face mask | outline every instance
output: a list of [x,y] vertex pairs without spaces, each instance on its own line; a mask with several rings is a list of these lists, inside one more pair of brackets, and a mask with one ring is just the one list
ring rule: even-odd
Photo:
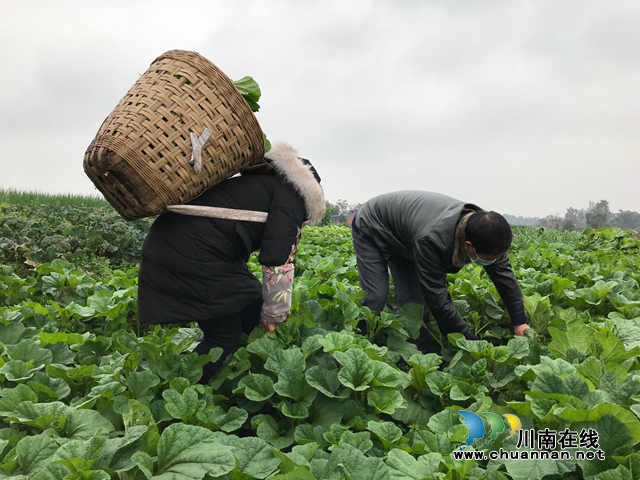
[[491,261],[484,260],[478,257],[476,259],[472,259],[472,262],[483,266],[487,266],[492,264],[498,259],[495,259]]

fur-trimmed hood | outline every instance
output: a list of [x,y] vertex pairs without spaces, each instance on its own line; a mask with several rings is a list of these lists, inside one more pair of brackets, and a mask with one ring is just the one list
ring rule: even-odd
[[278,142],[273,145],[269,152],[266,153],[264,157],[272,168],[292,186],[293,186],[297,193],[303,198],[307,215],[307,220],[313,225],[317,225],[322,219],[326,211],[326,204],[323,190],[314,173],[313,167],[307,161],[307,164],[300,158],[297,151],[289,144],[282,142]]

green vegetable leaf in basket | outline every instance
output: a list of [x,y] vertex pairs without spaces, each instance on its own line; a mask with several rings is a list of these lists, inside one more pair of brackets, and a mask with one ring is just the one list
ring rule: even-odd
[[[235,86],[241,94],[253,112],[258,112],[260,108],[258,102],[261,96],[261,91],[257,82],[251,76],[246,76],[233,82]],[[264,133],[265,153],[269,151],[272,145]]]
[[253,78],[249,76],[245,76],[239,80],[233,82],[235,86],[245,99],[253,112],[259,111],[259,107],[258,102],[261,96],[261,92],[260,88],[258,84]]

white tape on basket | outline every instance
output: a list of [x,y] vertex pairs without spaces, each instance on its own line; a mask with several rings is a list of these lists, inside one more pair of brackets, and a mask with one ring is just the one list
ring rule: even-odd
[[205,128],[205,129],[201,136],[197,137],[195,133],[191,132],[190,136],[192,147],[192,154],[189,162],[193,167],[196,174],[200,174],[202,167],[202,149],[213,132],[209,128]]

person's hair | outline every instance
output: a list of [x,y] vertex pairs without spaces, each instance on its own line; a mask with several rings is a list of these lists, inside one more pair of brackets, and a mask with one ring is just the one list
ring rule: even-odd
[[301,157],[298,157],[304,165],[306,165],[313,174],[316,180],[320,185],[321,182],[321,178],[314,167],[309,160]]
[[465,230],[465,240],[469,241],[473,246],[478,254],[491,255],[495,255],[507,252],[513,239],[513,235],[510,226],[505,218],[496,212],[480,210],[469,217]]

